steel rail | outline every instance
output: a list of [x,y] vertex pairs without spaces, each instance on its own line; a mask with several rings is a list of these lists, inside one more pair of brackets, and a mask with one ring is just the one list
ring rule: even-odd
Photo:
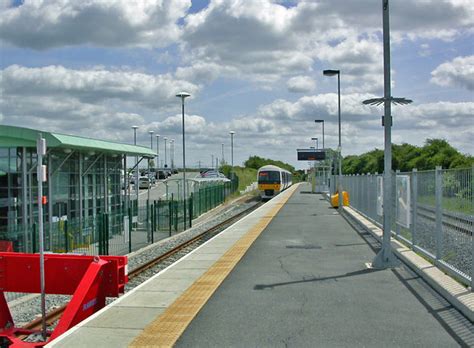
[[[128,276],[130,280],[137,277],[142,273],[151,268],[171,257],[186,248],[213,233],[215,233],[248,214],[262,205],[264,203],[260,202],[247,209],[206,230],[187,241],[182,243],[166,252],[141,265],[129,272]],[[46,319],[47,325],[50,326],[60,319],[68,304],[66,304],[46,313]],[[22,329],[29,330],[37,330],[41,329],[42,320],[41,317],[33,320],[22,327]]]

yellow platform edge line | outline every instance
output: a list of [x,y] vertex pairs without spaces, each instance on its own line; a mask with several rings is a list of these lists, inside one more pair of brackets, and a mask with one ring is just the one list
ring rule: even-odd
[[285,196],[261,219],[243,236],[220,258],[177,299],[160,315],[143,330],[141,334],[134,339],[129,346],[133,348],[154,347],[172,347],[176,342],[194,318],[248,250],[253,243],[273,219],[284,205],[295,192],[298,185],[294,185],[281,194]]

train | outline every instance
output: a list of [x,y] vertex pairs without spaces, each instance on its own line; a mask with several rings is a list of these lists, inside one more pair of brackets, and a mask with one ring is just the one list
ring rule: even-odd
[[286,189],[292,185],[292,174],[288,171],[277,166],[271,165],[267,165],[260,168],[257,174],[258,190],[260,191],[260,195],[263,200],[270,199]]

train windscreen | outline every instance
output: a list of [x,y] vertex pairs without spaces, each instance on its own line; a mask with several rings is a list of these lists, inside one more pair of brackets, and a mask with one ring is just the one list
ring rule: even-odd
[[280,176],[279,172],[275,171],[262,171],[259,173],[258,182],[260,184],[280,184]]

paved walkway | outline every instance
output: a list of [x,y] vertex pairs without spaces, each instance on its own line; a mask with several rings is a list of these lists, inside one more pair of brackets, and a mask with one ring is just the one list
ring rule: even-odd
[[427,304],[413,288],[417,284],[431,297],[430,290],[417,283],[422,281],[402,266],[394,270],[370,270],[365,265],[374,258],[374,252],[369,245],[321,196],[307,193],[311,189],[303,184],[293,195],[250,248],[242,259],[197,315],[177,342],[177,347],[349,347],[360,346],[369,347],[408,346],[454,347],[459,345],[444,324],[440,322]]

